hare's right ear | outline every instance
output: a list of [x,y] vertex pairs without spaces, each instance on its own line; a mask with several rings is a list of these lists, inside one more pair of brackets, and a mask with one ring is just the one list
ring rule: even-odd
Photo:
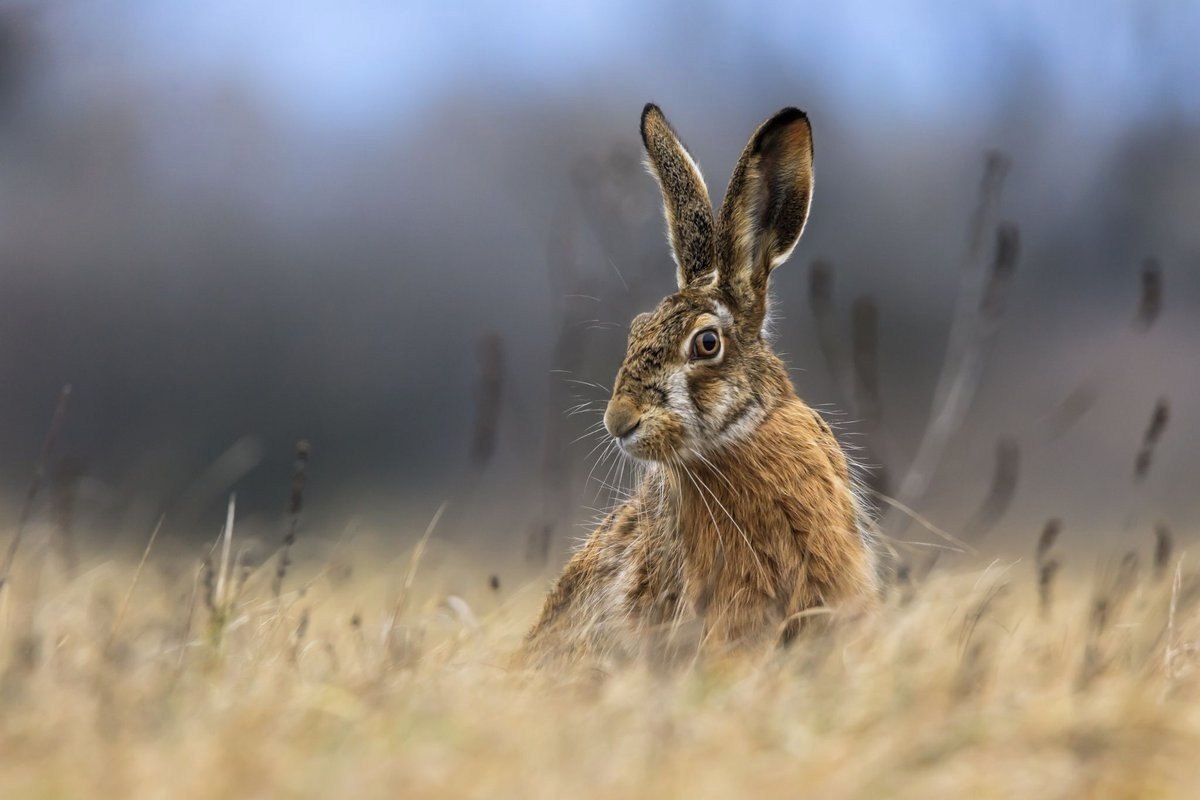
[[680,141],[659,108],[652,103],[645,106],[641,120],[641,131],[650,169],[660,185],[664,200],[664,208],[671,246],[677,267],[678,288],[710,282],[715,278],[713,213],[706,186],[697,165]]

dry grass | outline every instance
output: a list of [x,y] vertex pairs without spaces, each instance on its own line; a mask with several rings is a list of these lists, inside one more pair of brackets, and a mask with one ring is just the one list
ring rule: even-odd
[[1090,574],[1060,573],[1049,609],[1039,611],[1039,572],[1030,561],[935,572],[914,592],[898,593],[878,618],[804,636],[792,650],[757,662],[705,661],[671,671],[642,664],[618,671],[536,675],[513,667],[510,657],[539,600],[541,581],[510,594],[491,588],[487,571],[478,571],[477,591],[449,597],[434,587],[450,579],[463,585],[464,568],[427,561],[397,624],[391,623],[410,563],[409,551],[380,558],[375,547],[350,545],[321,565],[302,558],[288,581],[297,587],[275,600],[270,563],[245,581],[219,635],[212,633],[195,564],[164,554],[150,557],[119,626],[115,626],[138,561],[96,563],[69,580],[44,574],[36,601],[16,590],[31,566],[19,564],[3,600],[0,694],[0,797],[718,797],[766,795],[824,797],[1195,797],[1200,786],[1200,675],[1195,668],[1195,643],[1200,640],[1200,579],[1174,563],[1158,581],[1119,562]]

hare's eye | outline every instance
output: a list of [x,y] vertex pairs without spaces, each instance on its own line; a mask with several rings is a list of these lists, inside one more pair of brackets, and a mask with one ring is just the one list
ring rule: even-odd
[[717,331],[713,329],[705,329],[695,334],[692,341],[691,352],[692,359],[710,359],[716,357],[721,351],[721,340]]

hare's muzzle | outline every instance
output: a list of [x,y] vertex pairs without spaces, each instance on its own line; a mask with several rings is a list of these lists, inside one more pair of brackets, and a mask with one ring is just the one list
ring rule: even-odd
[[610,435],[617,439],[621,439],[633,433],[641,423],[641,413],[632,400],[624,396],[614,396],[608,404],[604,418],[605,426]]

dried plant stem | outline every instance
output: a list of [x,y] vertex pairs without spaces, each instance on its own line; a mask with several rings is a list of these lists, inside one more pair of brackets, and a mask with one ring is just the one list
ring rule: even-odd
[[993,528],[1004,516],[1016,495],[1020,470],[1020,450],[1017,441],[1010,437],[1002,437],[997,444],[995,454],[995,464],[992,480],[988,493],[972,518],[964,527],[964,538],[971,540],[979,539]]
[[135,571],[132,579],[112,624],[105,647],[105,651],[112,645],[119,627],[125,615],[143,569],[158,535],[165,521],[165,515],[161,515],[150,536]]
[[227,605],[227,594],[230,577],[230,563],[236,502],[236,494],[231,494],[227,508],[227,516],[222,535],[221,548],[221,559],[216,579],[215,596],[215,601],[218,607],[224,611]]
[[1176,565],[1172,586],[1168,615],[1165,646],[1164,651],[1164,669],[1168,679],[1174,679],[1174,670],[1176,613],[1182,580],[1183,559],[1182,555]]
[[878,492],[872,491],[873,496],[880,501],[908,517],[930,532],[954,545],[953,549],[959,552],[978,553],[977,549],[966,542],[956,537],[937,526],[927,518],[894,498]]
[[443,502],[438,508],[415,547],[410,558],[409,566],[401,588],[401,592],[393,611],[388,628],[388,635],[394,629],[402,612],[406,607],[420,562],[429,540],[433,532],[447,507],[447,503]]
[[197,569],[193,579],[193,585],[184,621],[180,628],[179,645],[179,653],[176,670],[181,671],[183,667],[196,607],[200,592],[204,566],[202,565]]
[[477,392],[476,415],[471,447],[471,460],[477,470],[486,468],[495,451],[498,434],[504,374],[504,354],[503,341],[499,334],[493,332],[481,337],[478,351],[480,374]]
[[860,296],[851,307],[851,350],[848,358],[842,346],[842,338],[833,311],[834,280],[832,266],[826,260],[816,259],[810,267],[808,293],[809,307],[816,329],[816,339],[836,388],[850,414],[860,422],[865,442],[863,462],[868,468],[866,481],[872,491],[884,494],[891,494],[890,469],[895,465],[894,450],[882,418],[882,398],[879,373],[879,307],[872,297]]
[[[945,450],[972,405],[982,374],[985,357],[998,329],[1002,295],[1012,271],[1006,263],[1016,257],[1011,231],[1002,227],[996,234],[993,267],[989,278],[987,241],[993,229],[1001,192],[1009,163],[1004,155],[993,151],[988,155],[980,188],[980,198],[970,226],[968,252],[964,264],[945,359],[935,388],[928,422],[920,443],[897,492],[897,499],[909,507],[917,505],[925,494]],[[900,518],[896,536],[907,527],[907,520]]]
[[889,466],[894,465],[891,445],[884,422],[879,370],[879,311],[877,303],[871,298],[865,296],[857,299],[852,306],[852,330],[853,400],[851,406],[854,416],[859,419],[866,442],[865,447],[867,462],[871,468],[867,479],[874,490],[885,494],[890,493]]
[[6,585],[26,526],[31,515],[34,501],[45,478],[46,464],[49,454],[53,449],[62,425],[71,392],[69,383],[62,388],[51,423],[44,441],[19,515],[17,527],[5,556],[3,564],[0,568],[0,590]]

